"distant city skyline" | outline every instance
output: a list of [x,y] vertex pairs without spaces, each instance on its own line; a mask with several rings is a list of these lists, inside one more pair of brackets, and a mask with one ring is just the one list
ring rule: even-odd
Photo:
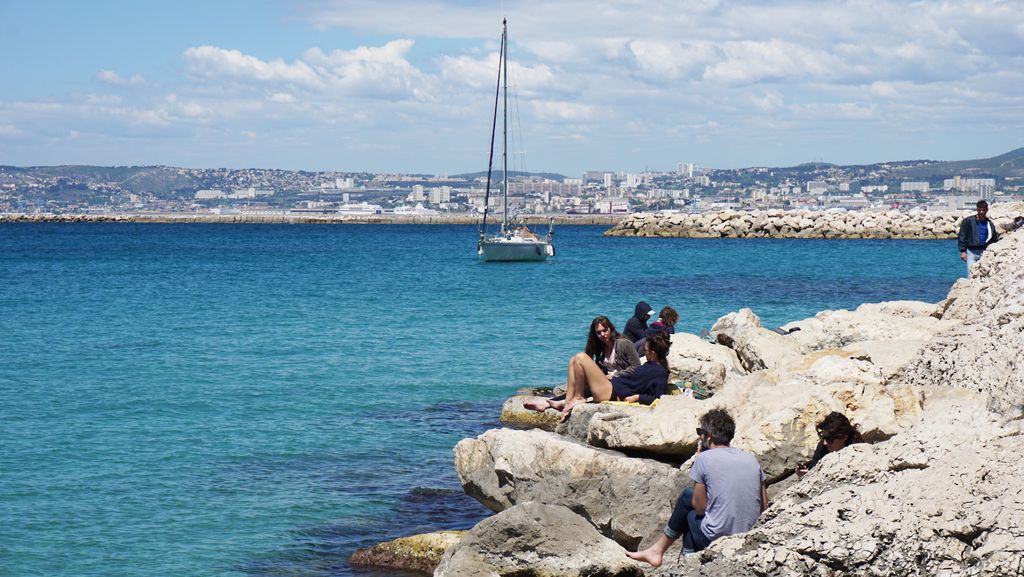
[[690,2],[512,1],[476,4],[464,0],[398,1],[343,0],[96,2],[0,0],[0,164],[24,166],[65,164],[173,166],[453,174],[484,170],[501,18],[509,18],[512,64],[525,159],[516,169],[576,175],[588,170],[673,171],[680,162],[715,168],[790,166],[815,160],[845,165],[916,159],[961,160],[990,157],[1021,146],[1024,129],[1024,11],[1018,1],[907,2],[889,0],[745,2],[700,0]]

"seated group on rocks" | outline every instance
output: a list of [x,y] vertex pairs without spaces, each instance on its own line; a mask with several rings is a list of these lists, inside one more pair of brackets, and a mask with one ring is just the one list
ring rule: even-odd
[[[703,415],[696,430],[698,438],[698,450],[690,471],[695,487],[684,489],[678,498],[663,533],[656,542],[644,550],[626,553],[630,558],[648,563],[655,567],[660,566],[665,552],[680,537],[684,538],[683,552],[696,552],[705,548],[718,538],[745,532],[751,529],[761,514],[769,505],[764,473],[756,459],[752,454],[730,446],[736,427],[733,418],[723,409],[712,409]],[[797,466],[797,473],[801,478],[827,453],[838,451],[851,444],[863,442],[859,431],[842,413],[831,412],[816,427],[820,440],[811,462],[804,466]]]
[[[682,536],[684,551],[700,551],[720,537],[745,532],[751,529],[768,505],[765,475],[753,454],[730,446],[737,428],[733,419],[724,409],[712,409],[702,416],[697,429],[698,447],[690,472],[695,486],[683,490],[677,499],[663,533],[656,542],[644,550],[626,553],[633,559],[660,567],[665,551]],[[561,410],[563,422],[569,417],[574,406],[591,398],[597,402],[612,400],[649,404],[669,391],[669,371],[667,357],[678,314],[671,306],[663,308],[655,322],[648,326],[647,321],[654,311],[648,303],[641,301],[626,325],[626,332],[620,335],[607,316],[597,316],[591,323],[585,350],[573,356],[569,362],[565,397],[527,401],[524,406],[541,412],[549,408]],[[804,477],[826,454],[863,441],[860,432],[842,413],[832,412],[816,425],[819,441],[810,462],[795,465],[797,477]],[[638,351],[643,354],[647,362],[642,365]]]
[[[607,316],[597,316],[591,323],[585,350],[573,356],[569,361],[565,399],[546,399],[524,403],[525,407],[540,411],[552,408],[563,411],[562,420],[568,419],[574,406],[590,397],[596,402],[613,401],[637,402],[648,405],[669,391],[669,369],[667,358],[670,346],[670,334],[674,333],[674,326],[678,319],[678,313],[671,307],[663,308],[657,321],[647,328],[646,319],[653,311],[647,303],[641,301],[636,308],[636,315],[627,323],[630,339],[620,334]],[[641,365],[640,353],[647,362]],[[640,338],[632,340],[639,333]]]

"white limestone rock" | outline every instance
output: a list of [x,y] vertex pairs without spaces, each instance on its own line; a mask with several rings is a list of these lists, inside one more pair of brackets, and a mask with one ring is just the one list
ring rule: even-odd
[[502,577],[506,576],[573,577],[605,576],[610,577],[642,577],[644,573],[639,564],[626,557],[624,548],[602,535],[584,519],[564,506],[527,502],[506,510],[479,523],[467,533],[460,543],[447,551],[434,573],[434,577]]
[[1024,232],[1017,231],[1005,234],[1001,241],[991,246],[975,267],[972,278],[957,280],[949,294],[949,304],[942,316],[947,327],[929,339],[919,356],[892,378],[895,383],[919,386],[948,385],[966,388],[989,395],[991,409],[1006,413],[1014,411],[1024,403],[1024,373],[1021,369],[1020,357],[1024,347],[1024,265]]
[[735,351],[727,347],[709,342],[692,334],[676,333],[671,336],[671,346],[668,357],[668,362],[670,369],[670,380],[677,383],[690,382],[699,385],[710,393],[714,393],[724,385],[727,374],[741,375],[746,372],[740,363]]
[[603,534],[628,547],[635,547],[643,538],[658,534],[665,519],[661,514],[670,509],[687,480],[681,471],[671,466],[648,459],[631,458],[617,452],[594,448],[552,433],[536,430],[492,429],[474,439],[464,439],[455,446],[455,468],[465,492],[493,510],[501,511],[519,503],[531,501],[563,505],[582,515]]
[[753,371],[766,368],[781,368],[800,361],[802,351],[799,343],[793,339],[762,327],[760,319],[750,308],[744,308],[739,311],[727,314],[716,321],[709,334],[719,343],[734,350],[743,368],[748,371]]

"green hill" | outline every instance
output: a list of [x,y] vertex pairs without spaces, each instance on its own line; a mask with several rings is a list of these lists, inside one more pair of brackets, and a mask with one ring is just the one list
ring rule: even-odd
[[998,156],[982,159],[931,163],[926,165],[894,169],[894,176],[910,178],[949,178],[957,175],[975,177],[1024,177],[1024,147],[1022,147]]

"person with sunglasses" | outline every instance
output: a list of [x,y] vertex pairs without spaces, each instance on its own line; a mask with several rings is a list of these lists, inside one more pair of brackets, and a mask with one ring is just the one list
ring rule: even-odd
[[796,466],[796,475],[801,478],[809,472],[826,454],[838,451],[849,445],[864,442],[860,432],[856,426],[852,424],[846,416],[839,412],[833,411],[815,426],[820,440],[810,462]]
[[665,552],[679,536],[684,538],[684,550],[697,551],[704,549],[718,538],[748,531],[767,507],[768,501],[764,473],[753,454],[729,446],[735,433],[735,422],[727,412],[721,409],[713,409],[702,415],[698,429],[698,452],[689,473],[696,486],[684,490],[677,500],[664,532],[654,544],[642,551],[625,553],[632,559],[648,563],[654,567],[660,567]]

